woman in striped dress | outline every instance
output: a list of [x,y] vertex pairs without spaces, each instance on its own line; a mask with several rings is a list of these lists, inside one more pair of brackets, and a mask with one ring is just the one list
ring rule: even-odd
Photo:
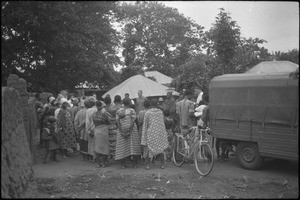
[[133,157],[133,167],[136,168],[137,166],[137,160],[140,155],[141,155],[140,136],[135,122],[136,118],[136,114],[134,110],[135,109],[130,108],[130,100],[124,99],[123,102],[124,107],[119,109],[116,114],[116,120],[118,125],[119,131],[117,134],[116,149],[115,161],[116,160],[121,160],[122,169],[126,167],[126,158],[132,155]]
[[116,112],[122,107],[121,96],[117,95],[116,95],[114,99],[114,105],[111,105],[111,98],[109,97],[105,97],[104,102],[106,105],[105,109],[107,112],[108,119],[110,123],[109,127],[108,125],[109,135],[110,153],[111,158],[115,158],[116,144],[117,132],[118,134],[119,130],[116,121]]

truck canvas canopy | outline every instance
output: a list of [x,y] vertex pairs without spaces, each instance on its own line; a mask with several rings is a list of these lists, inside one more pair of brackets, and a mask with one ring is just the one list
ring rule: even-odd
[[220,119],[224,120],[245,121],[250,121],[264,124],[268,123],[272,123],[290,126],[293,127],[298,126],[299,93],[298,90],[298,79],[293,78],[287,73],[265,74],[246,73],[242,74],[230,74],[218,76],[212,79],[209,88],[209,92],[210,100],[209,104],[210,108],[210,114],[211,120],[216,120]]

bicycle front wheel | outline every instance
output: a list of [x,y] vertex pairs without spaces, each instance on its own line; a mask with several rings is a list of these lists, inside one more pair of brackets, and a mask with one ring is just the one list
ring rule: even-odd
[[185,145],[184,144],[184,139],[183,141],[182,137],[178,137],[175,133],[173,143],[173,161],[175,165],[179,167],[183,165],[185,156],[184,155],[184,149]]
[[205,143],[204,142],[201,146],[200,143],[196,148],[194,154],[194,161],[196,169],[200,175],[204,176],[208,175],[211,171],[213,167],[213,162],[214,158],[211,146],[209,144]]

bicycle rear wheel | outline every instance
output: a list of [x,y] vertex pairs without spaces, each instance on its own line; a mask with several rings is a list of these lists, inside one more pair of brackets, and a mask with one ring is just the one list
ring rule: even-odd
[[185,147],[183,138],[179,137],[175,134],[174,136],[173,147],[173,161],[175,165],[179,167],[183,165],[185,156],[184,155],[184,147]]
[[196,169],[200,175],[204,176],[208,175],[211,171],[213,167],[213,160],[214,158],[212,150],[210,145],[206,143],[203,143],[200,147],[200,143],[196,148],[194,154],[194,161]]

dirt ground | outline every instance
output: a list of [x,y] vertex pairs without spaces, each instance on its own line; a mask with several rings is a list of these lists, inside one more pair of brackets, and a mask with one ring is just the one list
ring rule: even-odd
[[166,162],[166,169],[160,169],[159,161],[152,165],[150,170],[146,170],[144,165],[138,165],[137,170],[130,166],[125,169],[121,169],[119,163],[112,161],[109,167],[105,168],[96,168],[96,164],[81,160],[80,154],[70,153],[71,158],[65,159],[57,158],[61,161],[57,163],[37,164],[34,165],[35,176],[38,188],[38,192],[35,197],[42,198],[148,198],[187,198],[200,199],[215,198],[219,199],[228,198],[232,199],[239,198],[284,198],[298,198],[299,193],[298,176],[298,162],[269,159],[265,160],[263,167],[258,171],[254,171],[242,169],[238,164],[236,157],[233,154],[228,161],[224,162],[215,160],[214,168],[208,176],[202,177],[197,173],[193,165],[189,163],[185,163],[182,167],[177,167],[171,162]]

